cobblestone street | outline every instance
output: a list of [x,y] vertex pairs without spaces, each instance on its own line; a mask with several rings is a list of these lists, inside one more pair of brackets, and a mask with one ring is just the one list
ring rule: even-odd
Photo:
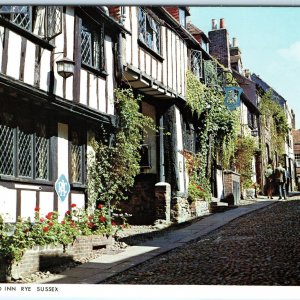
[[272,205],[239,218],[200,239],[191,242],[166,254],[157,257],[117,275],[108,279],[100,284],[166,284],[226,285],[300,285],[300,233],[300,202],[299,198],[287,201],[281,201]]

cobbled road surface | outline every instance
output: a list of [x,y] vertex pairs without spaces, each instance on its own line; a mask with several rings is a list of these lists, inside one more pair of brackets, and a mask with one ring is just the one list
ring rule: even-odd
[[282,285],[300,285],[300,200],[289,200],[276,203],[270,206],[239,218],[200,239],[190,242],[181,247],[155,258],[108,279],[100,284],[160,284],[167,285],[171,284],[182,285]]

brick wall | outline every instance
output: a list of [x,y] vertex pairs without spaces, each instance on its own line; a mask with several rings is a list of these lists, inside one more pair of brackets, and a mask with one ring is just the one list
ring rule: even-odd
[[240,199],[240,176],[239,174],[232,171],[224,171],[224,200],[227,202],[228,199],[228,203],[232,205],[236,205],[239,203]]
[[[13,265],[11,271],[12,279],[18,279],[21,277],[27,276],[35,272],[48,270],[53,267],[72,261],[78,261],[82,259],[90,257],[94,251],[100,247],[104,247],[112,243],[112,237],[107,238],[104,236],[83,236],[77,238],[73,244],[68,246],[65,248],[61,245],[53,246],[55,245],[37,246],[26,251],[21,261]],[[0,259],[0,282],[4,282],[6,279],[6,271],[7,265]]]
[[130,192],[129,199],[119,204],[119,208],[124,212],[128,213],[132,215],[132,217],[128,218],[128,223],[138,225],[144,225],[153,224],[156,218],[155,197],[155,185],[157,182],[157,178],[156,174],[139,174],[136,178],[134,188],[132,188]]
[[210,43],[209,51],[212,56],[213,56],[222,64],[227,68],[231,67],[230,66],[229,40],[228,33],[227,29],[223,28],[215,30],[213,30],[208,32],[208,36],[211,42]]

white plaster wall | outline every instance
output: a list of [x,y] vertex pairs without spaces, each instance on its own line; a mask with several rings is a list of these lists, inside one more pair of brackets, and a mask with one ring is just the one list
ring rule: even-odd
[[217,197],[218,199],[222,199],[224,194],[223,179],[223,174],[222,170],[217,169],[216,174],[217,190]]
[[162,82],[162,63],[160,62],[159,61],[157,65],[158,71],[157,80],[161,82]]
[[79,100],[81,104],[87,105],[87,78],[88,74],[86,70],[81,69],[80,80],[80,100]]
[[164,85],[167,85],[167,70],[168,60],[167,53],[166,36],[166,27],[161,26],[161,40],[163,41],[162,44],[162,55],[164,59],[162,65],[163,71],[162,80]]
[[176,39],[176,35],[172,32],[171,37],[172,35],[172,49],[171,56],[173,69],[172,79],[172,83],[170,87],[171,87],[176,91],[177,80],[176,71],[178,64],[177,58],[176,55],[176,42],[175,44]]
[[[68,157],[68,125],[60,123],[58,123],[58,150],[57,148],[58,154],[58,177],[63,174],[65,175],[67,179],[69,178]],[[59,215],[63,217],[65,213],[68,209],[68,198],[66,198],[63,202],[58,199],[58,211]],[[58,178],[55,178],[55,182],[56,180]]]
[[[65,21],[66,23],[66,33],[63,33],[62,35],[66,34],[67,43],[66,46],[66,57],[72,60],[73,60],[74,54],[74,9],[71,7],[66,7]],[[66,95],[65,95],[67,100],[73,100],[73,76],[72,76],[66,79]]]
[[105,114],[106,110],[106,98],[105,94],[106,86],[106,81],[104,79],[100,78],[98,78],[98,90],[99,104],[99,108],[98,106],[99,111],[104,112]]
[[150,77],[151,75],[151,57],[150,55],[146,53],[146,72]]
[[12,189],[10,189],[0,186],[0,215],[5,218],[3,219],[7,222],[16,222],[16,218],[17,200],[17,195],[16,190]]
[[[1,45],[3,45],[4,37],[4,27],[0,26],[0,41]],[[0,67],[2,63],[3,47],[0,47]]]
[[[137,48],[138,50],[138,28],[137,11],[138,6],[133,6],[132,8],[131,6],[132,24],[132,51],[136,51]],[[136,67],[138,67],[138,55],[133,55],[132,60],[133,58],[132,64]]]
[[[157,153],[156,132],[152,130],[148,129],[147,130],[148,133],[146,137],[145,135],[144,143],[149,145],[150,146],[151,164],[151,169],[147,169],[146,172],[149,173],[157,173]],[[154,106],[149,104],[145,102],[142,102],[142,113],[147,116],[151,117],[153,120],[155,124],[156,122],[156,111]]]
[[167,60],[167,86],[171,87],[172,86],[173,78],[172,63],[173,65],[172,58],[172,35],[170,30],[167,30],[167,41],[168,39],[167,51],[165,59]]
[[[45,49],[42,49],[41,54],[40,74],[40,88],[45,91],[48,91],[50,80],[50,76],[49,78],[50,72],[50,64],[51,52]],[[56,93],[60,96],[62,97],[63,96],[62,87],[62,81],[61,84],[58,85],[59,89],[56,90]],[[59,76],[59,77],[63,78],[60,76]]]
[[34,85],[34,76],[35,58],[35,48],[36,50],[35,44],[34,44],[28,40],[27,39],[26,50],[25,58],[24,75],[24,82],[31,85]]
[[175,113],[176,124],[177,140],[177,161],[179,172],[179,190],[180,192],[184,192],[185,190],[184,179],[185,167],[184,162],[184,158],[182,154],[180,153],[183,149],[183,142],[182,133],[181,118],[180,111],[176,106]]
[[138,52],[139,50],[140,62],[140,66],[139,66],[141,71],[144,72],[146,72],[145,65],[145,53],[143,49],[139,48]]
[[[125,39],[123,39],[123,57],[125,57],[125,59],[124,63],[127,64],[125,63],[131,64],[131,50],[132,52],[131,45],[131,39],[132,39],[131,35],[127,34],[125,35]],[[130,33],[131,31],[131,27],[130,23],[131,23],[130,15],[131,7],[127,6],[129,7],[126,7],[126,17],[125,21],[124,26]]]
[[[56,37],[55,36],[54,42],[56,47],[53,55],[54,59],[54,75],[55,79],[54,92],[55,94],[61,97],[63,97],[63,77],[57,74],[57,61],[63,58],[64,44],[64,36],[65,35],[61,34]],[[73,59],[73,57],[70,58]]]
[[152,68],[152,77],[155,79],[157,79],[157,60],[156,60],[152,58],[151,60]]
[[98,109],[97,98],[97,80],[98,80],[96,76],[92,74],[90,74],[89,95],[89,106],[94,109]]
[[71,196],[71,202],[72,204],[76,204],[77,208],[81,208],[84,209],[85,207],[85,196],[82,194],[78,194],[72,193]]
[[40,192],[40,206],[39,204],[40,212],[40,216],[43,217],[54,210],[54,193],[52,192]]
[[20,56],[21,50],[21,36],[17,34],[12,31],[9,31],[8,52],[7,71],[7,75],[19,80],[20,63],[20,59],[21,55]]
[[114,68],[113,49],[113,43],[111,39],[111,37],[107,36],[105,38],[105,49],[106,57],[107,71],[109,75],[107,77],[107,90],[108,102],[107,113],[113,115],[114,113],[114,102],[113,104],[114,96],[114,81],[113,83],[114,77]]
[[21,218],[30,218],[32,222],[34,219],[36,204],[36,191],[27,191],[23,190],[22,192],[21,190]]

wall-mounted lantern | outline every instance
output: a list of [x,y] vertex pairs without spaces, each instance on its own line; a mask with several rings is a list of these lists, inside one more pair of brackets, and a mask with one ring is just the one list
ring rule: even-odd
[[73,76],[74,72],[74,67],[75,63],[71,60],[66,57],[61,58],[63,59],[57,61],[57,71],[59,75],[66,79],[67,78],[71,76]]

